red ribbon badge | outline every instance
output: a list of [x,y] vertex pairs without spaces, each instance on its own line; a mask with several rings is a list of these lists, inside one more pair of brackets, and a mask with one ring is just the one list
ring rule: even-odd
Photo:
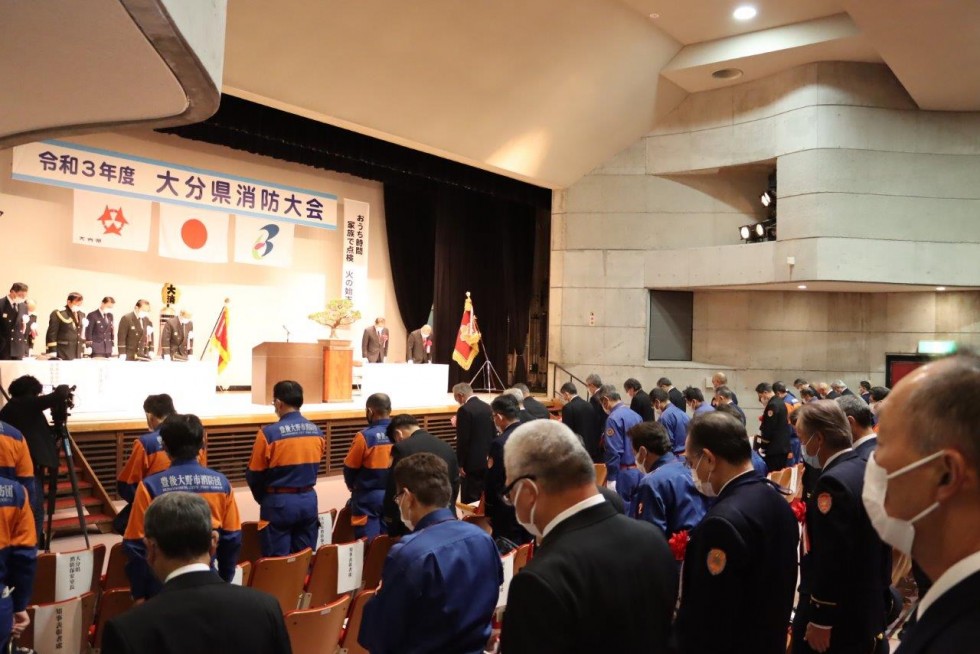
[[668,540],[668,544],[677,561],[683,561],[685,557],[686,549],[689,542],[689,534],[687,530],[682,530],[672,535]]

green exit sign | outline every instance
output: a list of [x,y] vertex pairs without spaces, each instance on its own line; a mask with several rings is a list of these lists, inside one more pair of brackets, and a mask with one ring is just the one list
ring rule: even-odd
[[955,341],[942,341],[924,340],[918,342],[918,354],[951,354],[956,352],[957,348]]

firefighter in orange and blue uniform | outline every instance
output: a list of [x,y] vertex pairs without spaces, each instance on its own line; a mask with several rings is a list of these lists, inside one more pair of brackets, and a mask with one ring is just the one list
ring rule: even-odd
[[6,652],[12,631],[19,635],[30,622],[26,609],[32,593],[36,568],[37,538],[33,515],[26,490],[19,482],[7,478],[0,478],[0,592],[0,651]]
[[391,408],[390,398],[386,394],[377,393],[368,397],[366,404],[366,420],[370,425],[356,434],[344,462],[344,478],[351,495],[351,521],[357,538],[366,537],[370,540],[382,533],[387,533],[383,518],[383,502],[388,476],[390,472],[392,444],[386,434]]
[[34,467],[29,451],[27,441],[21,432],[11,424],[0,421],[0,477],[19,482],[27,490],[33,504],[37,490],[35,486]]
[[315,489],[319,467],[324,455],[325,442],[322,431],[299,412],[304,400],[302,386],[294,381],[278,381],[273,388],[273,405],[280,421],[264,427],[258,432],[246,474],[246,480],[256,501],[260,506],[260,529],[262,556],[283,556],[316,546],[318,524],[318,507]]
[[167,470],[146,477],[138,487],[123,542],[128,558],[126,569],[134,599],[148,599],[156,595],[162,587],[161,581],[156,578],[148,562],[144,536],[144,517],[146,510],[153,500],[163,494],[180,491],[198,494],[209,503],[212,514],[212,527],[219,533],[215,558],[219,575],[229,583],[234,576],[241,544],[241,521],[233,490],[227,478],[219,472],[202,466],[196,459],[205,439],[203,425],[197,416],[176,414],[169,417],[160,430],[164,448],[173,463]]

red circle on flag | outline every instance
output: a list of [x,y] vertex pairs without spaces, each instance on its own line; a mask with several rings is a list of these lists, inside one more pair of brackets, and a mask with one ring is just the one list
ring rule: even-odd
[[208,233],[204,224],[199,219],[189,219],[183,225],[181,229],[181,237],[186,246],[192,249],[200,249],[206,244],[208,237]]

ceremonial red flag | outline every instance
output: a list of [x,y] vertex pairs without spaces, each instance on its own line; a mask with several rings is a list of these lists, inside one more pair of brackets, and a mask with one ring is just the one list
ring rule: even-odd
[[479,352],[478,344],[481,337],[469,292],[467,292],[464,308],[452,358],[465,370],[469,369]]
[[216,324],[211,339],[211,344],[217,351],[219,356],[218,363],[218,374],[222,373],[225,369],[230,361],[230,352],[228,342],[228,332],[229,310],[227,302],[222,309]]

